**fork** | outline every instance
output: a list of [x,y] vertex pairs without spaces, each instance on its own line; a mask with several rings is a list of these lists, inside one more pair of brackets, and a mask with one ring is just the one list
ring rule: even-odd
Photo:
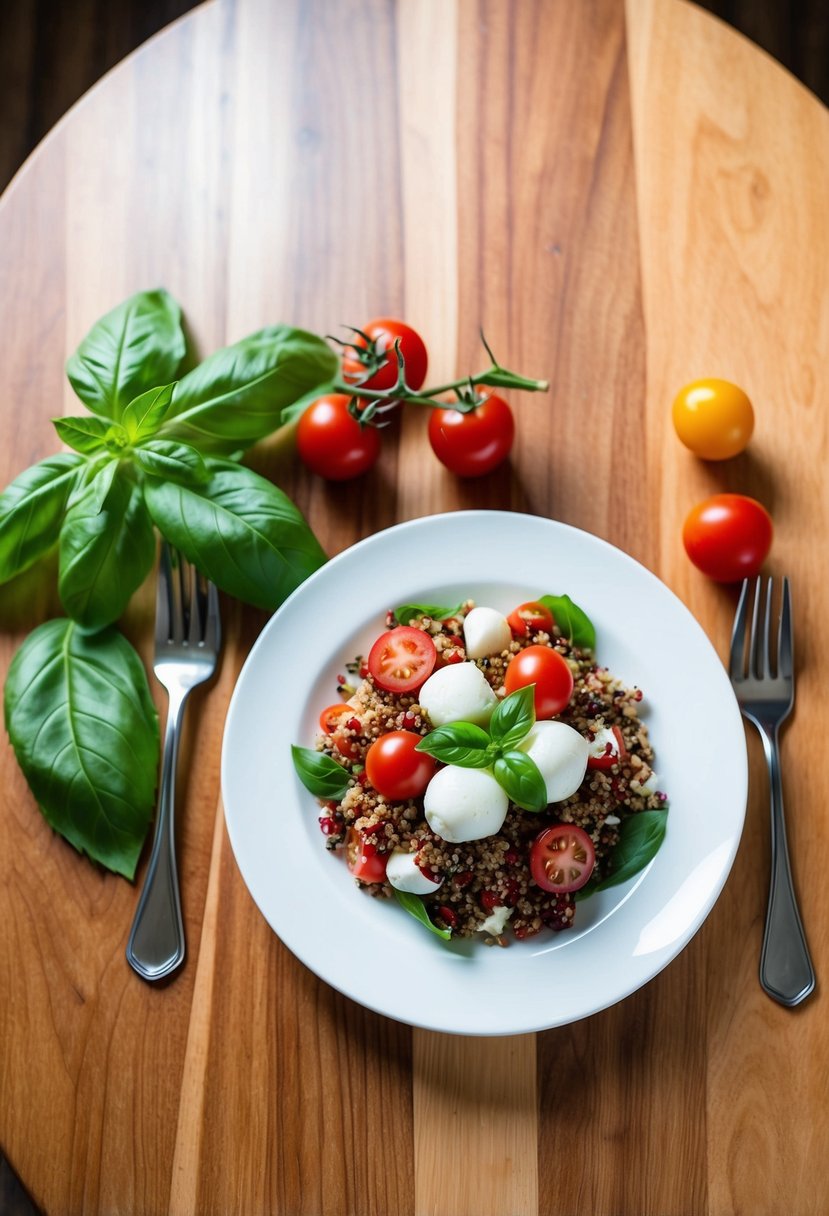
[[[808,997],[815,987],[815,975],[805,938],[794,891],[785,828],[779,752],[779,728],[790,713],[794,702],[793,632],[789,579],[783,578],[777,638],[776,665],[772,663],[771,646],[773,579],[769,578],[764,604],[761,578],[756,579],[749,621],[750,579],[743,582],[731,640],[729,673],[742,715],[756,726],[762,741],[769,772],[771,803],[771,880],[760,966],[760,982],[767,995],[785,1006],[795,1006]],[[749,629],[746,657],[747,625]]]
[[216,588],[164,541],[161,548],[156,601],[154,674],[167,692],[169,703],[164,740],[159,798],[153,847],[145,881],[133,922],[126,953],[130,966],[147,981],[161,980],[177,969],[185,957],[185,944],[175,852],[175,788],[179,738],[185,705],[192,689],[210,678],[215,670],[221,642],[219,603]]

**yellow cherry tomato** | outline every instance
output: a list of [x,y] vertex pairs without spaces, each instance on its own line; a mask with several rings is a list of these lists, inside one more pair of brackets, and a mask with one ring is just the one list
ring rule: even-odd
[[697,456],[706,460],[723,460],[735,456],[744,450],[750,440],[754,426],[754,413],[750,400],[743,390],[731,382],[714,377],[695,381],[685,386],[677,395],[673,403],[672,414],[675,429],[681,441]]

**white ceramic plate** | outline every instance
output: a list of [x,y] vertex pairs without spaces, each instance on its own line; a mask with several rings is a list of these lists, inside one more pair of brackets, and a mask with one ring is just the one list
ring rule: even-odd
[[[243,668],[229,708],[222,754],[222,785],[228,831],[242,876],[263,915],[290,950],[327,983],[371,1009],[408,1023],[441,1031],[486,1035],[530,1032],[571,1022],[618,1002],[652,978],[678,954],[704,921],[727,879],[739,842],[746,808],[747,770],[744,729],[726,674],[706,635],[685,607],[655,576],[622,552],[588,533],[538,517],[502,512],[468,511],[422,518],[374,535],[336,557],[302,585],[270,619]],[[577,904],[575,929],[490,948],[481,939],[446,944],[426,931],[393,901],[373,899],[357,889],[341,857],[328,853],[318,827],[318,804],[294,774],[289,744],[313,745],[320,710],[335,700],[335,675],[382,631],[386,609],[407,602],[453,603],[467,597],[504,610],[544,593],[567,593],[589,614],[597,629],[597,660],[622,679],[645,690],[642,711],[654,744],[659,784],[671,800],[666,841],[649,867],[629,882]]]

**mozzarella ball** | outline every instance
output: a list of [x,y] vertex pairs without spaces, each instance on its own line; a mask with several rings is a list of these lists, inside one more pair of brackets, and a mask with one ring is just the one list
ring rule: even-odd
[[432,831],[448,842],[456,843],[485,838],[498,832],[504,823],[508,807],[508,797],[488,770],[464,768],[453,765],[448,765],[436,773],[427,787],[424,796],[425,817]]
[[436,883],[427,877],[418,867],[415,861],[416,854],[396,848],[390,855],[387,862],[386,877],[391,886],[401,891],[419,895],[428,895],[439,889],[443,880]]
[[589,747],[587,740],[568,724],[558,721],[537,721],[526,738],[517,746],[534,760],[545,781],[548,803],[561,801],[576,792],[583,780],[586,772]]
[[419,705],[426,711],[433,726],[438,726],[453,722],[464,721],[483,726],[488,722],[497,701],[495,694],[483,674],[473,662],[464,662],[446,666],[435,672],[425,681],[418,696]]
[[498,610],[482,606],[473,608],[463,620],[463,629],[466,652],[470,659],[478,659],[499,654],[509,646],[511,641],[511,630],[506,618]]

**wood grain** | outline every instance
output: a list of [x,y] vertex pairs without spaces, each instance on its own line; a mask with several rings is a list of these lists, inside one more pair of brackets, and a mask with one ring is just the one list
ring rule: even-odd
[[[204,352],[282,318],[324,333],[384,313],[401,313],[425,332],[438,380],[480,365],[480,325],[503,362],[552,381],[548,396],[513,400],[519,431],[511,462],[477,483],[456,480],[430,457],[423,416],[408,415],[386,434],[380,465],[360,483],[327,487],[302,471],[285,440],[262,445],[253,462],[294,496],[331,554],[396,521],[469,506],[527,510],[583,526],[635,554],[682,597],[722,649],[734,599],[689,568],[677,540],[685,510],[714,487],[752,492],[773,507],[778,531],[771,565],[794,578],[800,709],[783,742],[797,883],[818,976],[827,974],[829,915],[822,882],[829,856],[826,771],[815,761],[829,661],[817,643],[829,605],[814,559],[826,537],[827,243],[823,213],[829,179],[829,116],[771,62],[703,13],[676,0],[521,0],[375,0],[359,6],[332,0],[210,0],[112,72],[55,131],[0,202],[0,323],[5,340],[0,372],[2,482],[56,447],[49,417],[77,409],[62,375],[63,360],[92,321],[129,291],[164,283],[184,305],[194,347]],[[768,868],[767,815],[759,751],[751,740],[752,796],[743,844],[726,890],[702,930],[672,966],[624,1003],[575,1025],[520,1039],[478,1040],[411,1031],[337,995],[288,954],[253,906],[235,865],[222,818],[218,769],[223,721],[235,677],[265,617],[230,601],[223,604],[227,643],[217,684],[192,706],[180,838],[189,962],[174,983],[151,991],[128,971],[123,954],[138,889],[93,869],[45,827],[4,740],[0,920],[0,1143],[45,1213],[211,1213],[589,1216],[820,1213],[825,1197],[827,1041],[822,992],[794,1014],[771,1004],[756,980]],[[682,382],[706,373],[733,377],[753,395],[759,424],[748,454],[721,467],[700,465],[678,445],[668,424],[669,401]],[[59,611],[46,583],[2,588],[2,669],[32,620]],[[132,604],[124,627],[149,658],[151,587]]]

